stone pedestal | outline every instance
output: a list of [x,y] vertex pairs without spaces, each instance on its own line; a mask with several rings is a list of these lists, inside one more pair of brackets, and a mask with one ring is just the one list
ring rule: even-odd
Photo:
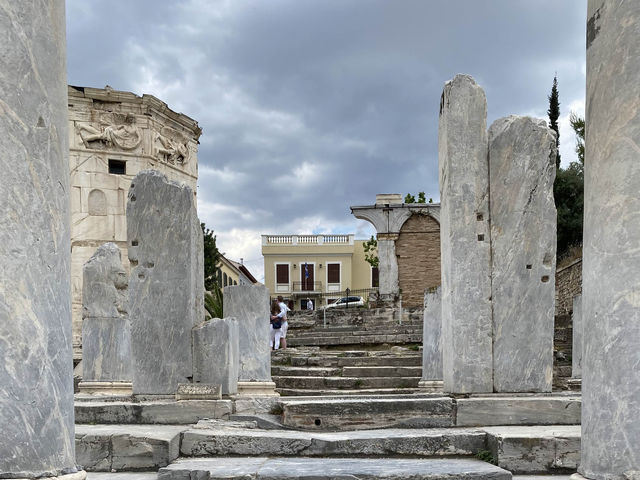
[[585,167],[582,307],[584,331],[584,348],[582,364],[582,437],[580,473],[590,479],[628,479],[640,477],[640,294],[640,82],[640,3],[636,1],[616,2],[601,0],[589,0],[587,28],[586,156]]
[[224,317],[234,317],[238,323],[239,335],[239,353],[238,392],[242,393],[252,386],[256,387],[256,394],[266,394],[275,390],[271,377],[271,360],[269,344],[269,326],[270,310],[268,289],[262,285],[230,286],[224,288],[224,297],[223,307]]
[[198,383],[222,384],[222,395],[228,395],[236,394],[238,390],[239,350],[239,331],[238,322],[233,318],[220,319],[216,318],[199,324],[193,330],[194,368],[193,382]]
[[71,327],[69,175],[68,150],[65,16],[63,0],[47,2],[0,0],[1,55],[0,60],[0,169],[0,351],[0,478],[35,478],[64,475],[68,478],[83,478],[84,473],[76,473],[74,446],[74,420]]
[[511,116],[494,121],[489,131],[490,204],[492,276],[491,289],[493,325],[493,392],[550,392],[552,387],[554,307],[555,303],[556,215],[553,193],[556,165],[555,134],[544,121],[527,117]]
[[99,247],[83,268],[83,341],[84,345],[82,367],[83,373],[79,388],[83,393],[120,395],[132,393],[131,331],[127,315],[128,299],[127,292],[128,278],[122,266],[120,249],[113,243],[108,243]]
[[441,390],[443,386],[443,381],[441,331],[442,320],[441,315],[441,287],[425,290],[424,299],[423,336],[423,353],[422,376],[418,387],[429,390]]
[[486,99],[483,91],[470,76],[459,75],[446,84],[442,93],[439,124],[439,172],[441,201],[440,218],[442,280],[442,338],[444,385],[446,391],[456,393],[492,392],[492,333],[489,224],[489,178],[487,154]]
[[157,171],[147,170],[139,173],[132,181],[128,196],[127,215],[128,254],[131,265],[129,285],[133,367],[133,390],[135,394],[175,394],[178,383],[190,383],[193,373],[192,328],[204,319],[203,235],[197,215],[194,196],[190,187],[169,181]]

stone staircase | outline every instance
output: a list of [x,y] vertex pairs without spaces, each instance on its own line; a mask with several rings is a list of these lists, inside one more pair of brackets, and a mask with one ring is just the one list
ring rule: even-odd
[[[449,480],[453,478],[505,480],[512,478],[537,478],[530,475],[554,475],[555,479],[565,479],[578,465],[580,444],[580,396],[564,394],[544,395],[492,395],[457,398],[435,394],[419,395],[340,397],[295,397],[173,402],[169,400],[134,402],[123,400],[113,402],[77,401],[78,422],[95,421],[77,425],[76,438],[77,459],[89,472],[89,480],[198,480],[254,478],[264,479],[303,478],[319,480],[340,478]],[[131,421],[149,424],[111,423],[124,420],[122,411],[132,411]],[[179,418],[190,419],[188,423],[173,425]]]
[[287,335],[287,345],[291,347],[304,346],[358,346],[365,345],[422,343],[423,315],[423,309],[402,309],[389,307],[369,309],[364,308],[320,310],[309,312],[295,312],[289,315],[289,329]]
[[417,392],[422,370],[422,352],[403,347],[386,345],[384,350],[369,349],[349,350],[341,350],[313,347],[290,348],[272,352],[272,379],[276,383],[277,391],[284,396],[327,395],[363,395],[407,394]]

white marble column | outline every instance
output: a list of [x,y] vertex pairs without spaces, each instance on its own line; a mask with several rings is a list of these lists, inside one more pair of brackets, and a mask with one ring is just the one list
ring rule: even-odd
[[640,81],[640,1],[589,0],[587,28],[587,73],[584,244],[583,255],[583,301],[584,347],[582,369],[582,439],[580,473],[586,477],[596,479],[640,479]]
[[424,297],[423,324],[423,352],[422,377],[419,383],[419,387],[428,390],[442,390],[443,384],[442,350],[441,335],[442,326],[441,287],[438,287],[425,290]]
[[71,324],[69,175],[68,152],[65,12],[63,0],[0,0],[0,156],[0,347],[0,478],[34,478],[62,476],[69,479],[84,478],[84,472],[78,472],[75,464]]
[[379,234],[377,239],[378,243],[379,271],[379,293],[382,299],[392,299],[397,295],[399,290],[398,277],[398,265],[396,253],[395,242],[398,238],[398,234],[387,234]]

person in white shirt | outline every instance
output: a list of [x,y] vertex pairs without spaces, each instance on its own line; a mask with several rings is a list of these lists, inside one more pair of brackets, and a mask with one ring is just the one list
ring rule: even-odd
[[280,313],[276,316],[280,317],[282,322],[281,327],[281,340],[282,348],[286,350],[286,336],[288,328],[287,312],[290,310],[287,305],[286,305],[282,296],[278,296],[277,299],[280,309]]
[[306,309],[309,310],[313,310],[313,304],[312,300],[308,298],[307,300]]

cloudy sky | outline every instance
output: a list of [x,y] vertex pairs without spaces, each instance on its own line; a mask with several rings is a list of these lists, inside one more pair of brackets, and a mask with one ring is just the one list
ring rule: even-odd
[[263,0],[67,0],[68,82],[73,85],[112,88],[157,96],[172,108],[197,120],[203,129],[199,151],[198,209],[202,221],[216,231],[219,248],[230,258],[243,261],[258,278],[262,278],[261,234],[322,233],[356,233],[358,239],[374,233],[368,224],[351,216],[348,206],[374,204],[376,193],[415,193],[422,191],[438,202],[437,145],[438,106],[443,83],[458,73],[470,73],[487,93],[489,122],[511,113],[545,118],[553,76],[558,75],[561,109],[561,152],[564,165],[574,159],[574,138],[568,122],[569,112],[584,113],[586,0]]

